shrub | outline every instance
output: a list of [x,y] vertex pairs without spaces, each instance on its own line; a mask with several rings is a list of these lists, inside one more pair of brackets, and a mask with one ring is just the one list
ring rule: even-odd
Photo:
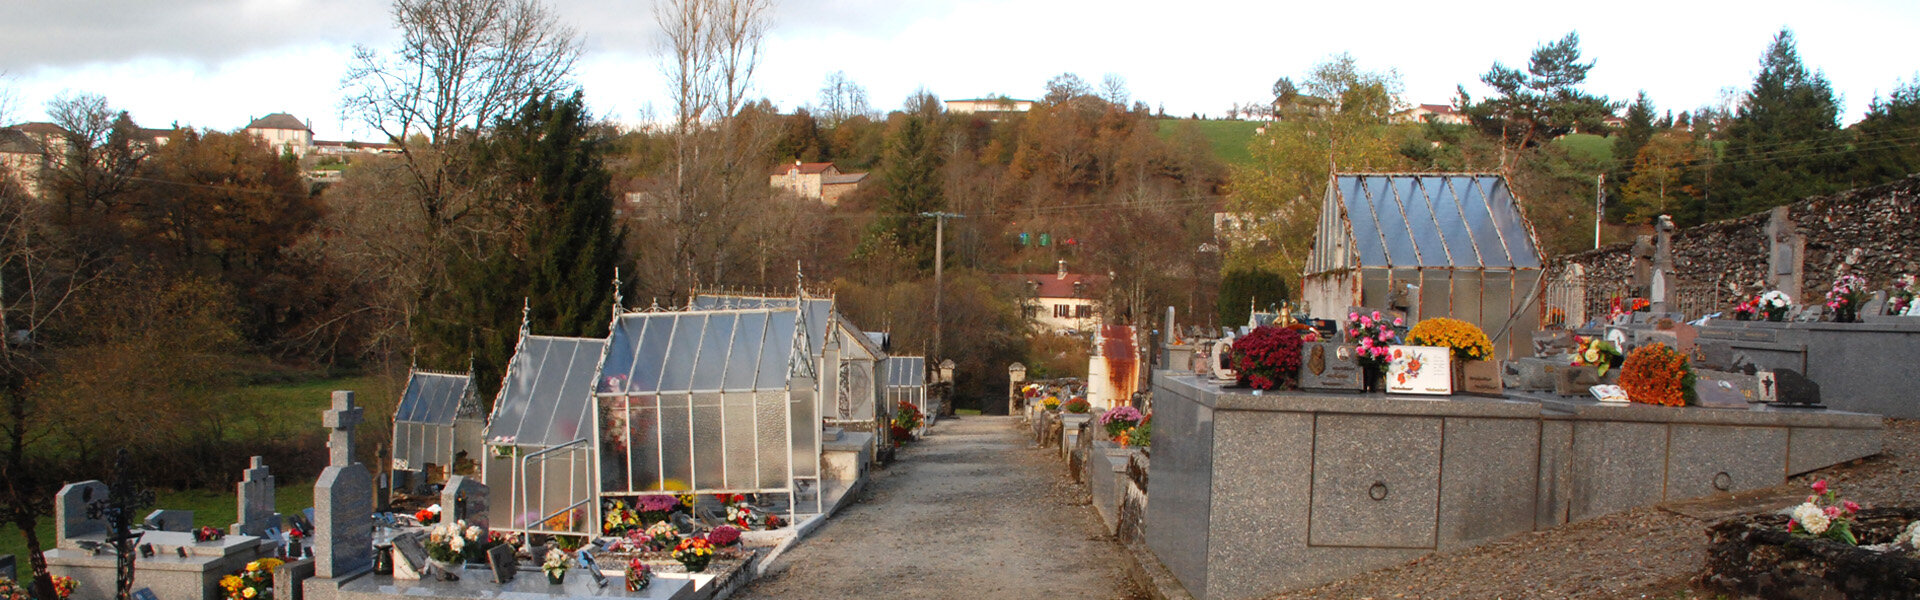
[[1064,410],[1069,413],[1078,414],[1086,414],[1090,409],[1090,404],[1086,398],[1082,397],[1075,397],[1064,405]]

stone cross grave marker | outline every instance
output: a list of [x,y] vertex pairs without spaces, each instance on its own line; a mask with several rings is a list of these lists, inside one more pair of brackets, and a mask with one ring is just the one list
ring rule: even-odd
[[261,455],[250,458],[250,467],[243,472],[243,480],[236,484],[237,494],[237,522],[230,525],[229,534],[240,535],[263,536],[268,529],[278,528],[279,520],[276,511],[275,480]]
[[107,496],[108,490],[106,484],[97,480],[90,480],[65,485],[56,495],[56,548],[79,549],[77,539],[83,536],[104,535],[107,529],[106,520],[88,516],[87,506],[96,500]]
[[464,521],[470,526],[475,526],[481,528],[481,537],[485,539],[489,531],[489,521],[488,486],[468,477],[456,475],[449,479],[442,490],[440,502],[443,511],[442,517],[443,521]]
[[314,487],[315,529],[313,543],[316,577],[333,579],[347,577],[371,569],[374,562],[372,546],[372,478],[364,465],[353,462],[352,430],[362,419],[363,409],[354,405],[354,392],[336,390],[332,395],[332,408],[324,413],[323,422],[329,429],[330,465],[323,470]]
[[1653,258],[1653,278],[1650,284],[1650,292],[1651,310],[1655,312],[1666,312],[1672,304],[1677,286],[1676,268],[1672,252],[1672,235],[1676,228],[1671,218],[1667,215],[1660,215],[1655,226],[1657,231],[1655,254]]
[[1781,206],[1773,209],[1764,230],[1768,238],[1769,273],[1768,282],[1773,289],[1782,291],[1788,295],[1790,302],[1800,302],[1804,243],[1790,217],[1788,207]]

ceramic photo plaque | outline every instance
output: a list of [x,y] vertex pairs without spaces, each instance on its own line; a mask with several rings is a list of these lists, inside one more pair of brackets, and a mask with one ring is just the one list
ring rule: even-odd
[[1598,402],[1609,403],[1620,403],[1624,404],[1629,402],[1628,396],[1624,389],[1617,385],[1606,384],[1592,386],[1589,388],[1590,392]]
[[1386,391],[1390,393],[1426,395],[1452,395],[1451,350],[1445,347],[1423,346],[1396,346],[1390,346],[1389,364],[1386,375]]

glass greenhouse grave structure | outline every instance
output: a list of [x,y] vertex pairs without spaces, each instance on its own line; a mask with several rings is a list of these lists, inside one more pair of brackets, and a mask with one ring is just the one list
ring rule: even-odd
[[1344,322],[1350,306],[1386,311],[1402,306],[1413,319],[1447,316],[1477,324],[1494,340],[1500,358],[1531,353],[1531,333],[1541,321],[1542,263],[1535,235],[1503,176],[1488,174],[1344,174],[1330,177],[1312,250],[1303,273],[1302,294],[1312,317]]
[[414,369],[410,372],[407,384],[395,408],[391,446],[393,450],[390,468],[394,473],[421,474],[419,484],[442,483],[455,471],[460,458],[477,460],[483,423],[471,384],[471,375]]

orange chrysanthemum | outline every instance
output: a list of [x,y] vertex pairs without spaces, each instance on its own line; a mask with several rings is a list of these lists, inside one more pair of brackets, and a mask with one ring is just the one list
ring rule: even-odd
[[1685,355],[1663,344],[1651,344],[1634,350],[1627,356],[1621,368],[1619,384],[1626,392],[1631,402],[1671,406],[1683,406],[1697,403],[1694,388],[1695,379]]

